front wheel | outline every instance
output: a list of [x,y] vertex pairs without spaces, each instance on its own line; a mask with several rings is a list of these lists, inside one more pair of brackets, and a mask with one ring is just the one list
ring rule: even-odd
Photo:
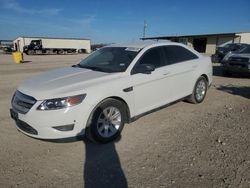
[[193,90],[193,91],[192,95],[189,96],[188,101],[195,104],[197,103],[201,103],[204,99],[206,95],[208,86],[208,83],[205,77],[201,76],[197,81]]
[[113,99],[107,99],[99,105],[98,106],[94,111],[90,118],[90,122],[87,128],[87,132],[86,133],[88,138],[93,139],[98,142],[105,143],[115,140],[120,134],[124,126],[125,118],[125,108],[123,103],[117,100]]

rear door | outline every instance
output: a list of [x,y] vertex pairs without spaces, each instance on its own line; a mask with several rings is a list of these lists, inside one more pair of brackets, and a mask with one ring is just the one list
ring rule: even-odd
[[169,77],[170,80],[171,78],[171,84],[164,88],[166,92],[170,90],[171,92],[170,97],[172,102],[173,101],[174,101],[182,98],[191,94],[195,83],[197,78],[195,72],[198,67],[198,56],[184,47],[176,45],[166,45],[168,46],[164,46],[164,50],[165,62],[167,65],[164,71],[165,72],[165,76]]

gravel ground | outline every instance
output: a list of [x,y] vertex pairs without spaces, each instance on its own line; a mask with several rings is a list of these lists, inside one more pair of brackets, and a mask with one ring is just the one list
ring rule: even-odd
[[61,140],[56,142],[42,141],[28,137],[17,131],[14,123],[9,117],[10,100],[16,88],[24,79],[53,68],[70,66],[86,56],[84,55],[46,56],[25,56],[26,64],[14,64],[11,55],[0,55],[0,169],[0,187],[85,187],[89,188],[98,187],[200,187],[250,187],[250,79],[235,77],[231,78],[221,77],[219,65],[214,65],[214,80],[205,100],[202,104],[195,105],[184,102],[178,102],[168,107],[143,117],[125,127],[120,140],[113,143],[102,145],[94,144],[84,140]]

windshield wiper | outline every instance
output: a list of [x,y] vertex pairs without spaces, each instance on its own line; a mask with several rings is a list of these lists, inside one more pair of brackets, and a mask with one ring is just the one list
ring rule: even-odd
[[94,70],[95,71],[106,72],[108,72],[103,69],[99,67],[91,66],[86,66],[79,64],[77,64],[78,67],[83,68]]
[[73,67],[79,67],[79,64],[75,64],[73,65],[71,66]]

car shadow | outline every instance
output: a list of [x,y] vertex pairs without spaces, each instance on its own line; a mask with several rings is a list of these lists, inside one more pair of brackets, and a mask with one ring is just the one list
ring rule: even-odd
[[106,144],[101,144],[90,141],[84,137],[79,135],[80,136],[61,139],[54,139],[50,140],[44,139],[41,140],[47,142],[60,143],[83,142],[85,147],[85,159],[83,171],[84,186],[82,187],[89,188],[128,188],[127,180],[122,168],[120,161],[119,156],[116,150],[115,143],[121,140],[121,136],[114,141]]
[[31,61],[23,61],[20,63],[29,63],[33,61]]
[[227,86],[220,85],[222,86],[218,86],[216,89],[221,91],[229,93],[233,95],[236,95],[241,96],[245,98],[250,99],[250,87],[246,86],[242,86],[226,85]]
[[84,187],[87,188],[113,188],[111,187],[118,188],[116,187],[122,188],[126,188],[128,187],[126,178],[124,173],[122,169],[118,154],[117,154],[114,141],[110,143],[104,144],[99,144],[88,141],[90,140],[84,139],[84,142],[86,150],[85,162],[83,171],[84,181]]

